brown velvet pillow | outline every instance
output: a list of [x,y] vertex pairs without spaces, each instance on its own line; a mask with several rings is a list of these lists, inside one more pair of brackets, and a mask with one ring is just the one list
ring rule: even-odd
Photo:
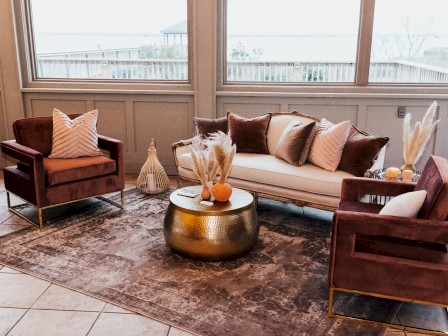
[[304,162],[300,162],[301,157],[309,136],[311,132],[315,126],[315,122],[303,125],[301,122],[294,121],[286,127],[281,136],[278,143],[275,154],[276,157],[282,159],[291,164],[295,166],[299,166]]
[[216,119],[211,119],[195,117],[194,119],[196,130],[197,135],[202,135],[207,136],[212,133],[219,132],[217,131],[221,131],[226,134],[228,130],[228,126],[227,117],[224,117]]
[[238,153],[253,153],[268,154],[267,135],[269,125],[272,115],[268,114],[253,118],[245,118],[229,112],[227,116],[228,120],[228,126],[232,143],[236,145]]
[[346,171],[356,176],[362,177],[367,169],[372,167],[373,163],[382,147],[389,141],[389,137],[379,137],[371,135],[369,133],[358,130],[354,125],[352,125],[350,131],[347,141],[344,147],[340,163],[339,164],[338,169]]

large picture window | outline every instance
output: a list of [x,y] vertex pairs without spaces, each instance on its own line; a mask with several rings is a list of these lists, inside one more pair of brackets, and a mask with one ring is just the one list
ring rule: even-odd
[[30,23],[34,49],[34,65],[36,78],[75,79],[115,79],[184,81],[188,80],[188,49],[187,0],[129,0],[125,2],[102,0],[55,1],[51,0],[30,0]]
[[392,1],[386,0],[375,0],[375,12],[369,81],[373,82],[432,83],[448,83],[448,26],[446,16],[448,5],[447,0],[396,0]]
[[273,82],[354,82],[355,75],[360,7],[360,0],[248,0],[227,0],[227,28],[226,35],[227,81]]

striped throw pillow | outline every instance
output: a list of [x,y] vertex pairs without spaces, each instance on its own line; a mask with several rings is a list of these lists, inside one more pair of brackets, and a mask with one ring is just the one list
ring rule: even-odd
[[98,110],[93,110],[82,115],[74,119],[70,119],[67,115],[57,109],[53,109],[53,124],[52,147],[52,151],[48,158],[57,158],[62,159],[102,155],[102,154],[98,147],[98,138],[96,126],[98,115]]
[[350,121],[345,121],[335,125],[323,118],[317,128],[316,136],[315,137],[309,153],[308,160],[314,164],[329,171],[336,171],[342,156],[343,149],[347,140],[351,124]]

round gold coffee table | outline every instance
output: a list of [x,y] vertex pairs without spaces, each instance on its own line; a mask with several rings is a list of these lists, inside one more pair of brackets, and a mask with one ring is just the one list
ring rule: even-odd
[[[215,202],[211,205],[200,204],[200,195],[194,198],[178,195],[176,190],[170,196],[170,202],[164,220],[164,234],[167,245],[176,252],[193,258],[207,260],[219,260],[235,258],[249,251],[257,243],[259,228],[254,199],[250,193],[233,187],[232,196],[228,202]],[[183,189],[193,190],[200,193],[202,186],[192,186]]]

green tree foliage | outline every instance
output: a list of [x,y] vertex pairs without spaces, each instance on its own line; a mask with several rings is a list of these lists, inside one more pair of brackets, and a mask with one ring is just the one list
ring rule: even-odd
[[253,48],[252,50],[248,51],[247,51],[245,46],[242,42],[238,42],[238,45],[231,50],[230,56],[232,60],[258,60],[263,54],[263,50],[260,48]]

